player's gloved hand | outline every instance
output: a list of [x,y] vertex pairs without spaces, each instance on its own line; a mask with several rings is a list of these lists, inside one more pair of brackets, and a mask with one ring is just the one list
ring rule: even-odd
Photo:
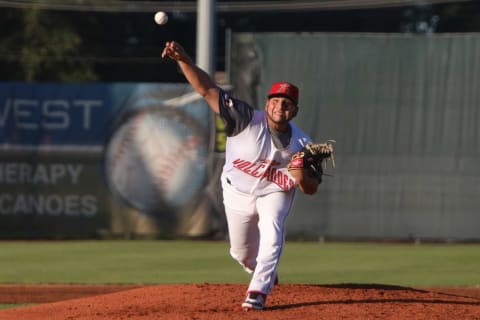
[[[306,193],[313,194],[305,191],[313,190],[307,184],[311,184],[311,178],[314,177],[319,185],[322,181],[322,177],[324,174],[323,170],[326,165],[327,161],[331,161],[334,168],[335,166],[333,145],[336,141],[334,140],[329,140],[324,143],[309,143],[300,151],[292,155],[291,160],[288,166],[288,170],[290,173],[297,181],[301,190]],[[306,183],[307,185],[301,185]]]

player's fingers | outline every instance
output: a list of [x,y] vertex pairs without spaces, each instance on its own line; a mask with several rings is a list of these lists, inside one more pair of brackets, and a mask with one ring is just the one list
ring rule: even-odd
[[171,41],[167,41],[165,44],[165,49],[170,48],[171,48],[172,44],[172,42]]
[[167,57],[171,57],[169,58],[175,59],[176,52],[171,48],[171,45],[169,45],[164,48],[164,49],[161,56],[163,57],[161,58]]
[[164,58],[167,56],[168,56],[168,50],[170,46],[170,42],[166,42],[165,45],[165,46],[162,52],[161,57]]
[[167,42],[167,47],[171,49],[173,51],[177,50],[178,46],[178,44],[174,41],[169,41],[171,42]]
[[166,48],[165,48],[162,53],[162,58],[168,57],[173,58],[173,54],[171,50],[172,49]]
[[179,60],[179,59],[183,54],[182,48],[179,44],[174,41],[169,41],[171,42],[167,42],[163,52],[162,54],[162,58],[163,57],[167,56],[175,60]]

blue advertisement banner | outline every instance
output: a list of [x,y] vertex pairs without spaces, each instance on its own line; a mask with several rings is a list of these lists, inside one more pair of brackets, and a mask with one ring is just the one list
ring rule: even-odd
[[67,145],[71,144],[84,145],[99,145],[103,143],[113,110],[113,102],[110,85],[104,84],[35,84],[13,83],[0,83],[0,143],[12,145]]
[[164,102],[172,99],[188,89],[186,85],[171,84],[127,83],[48,83],[44,84],[10,83],[0,83],[0,144],[12,146],[64,146],[68,145],[85,146],[102,146],[108,138],[112,124],[119,115],[120,111],[142,108],[156,103],[160,105]]
[[204,198],[204,187],[207,177],[208,156],[210,147],[210,109],[203,99],[187,84],[125,83],[94,83],[90,84],[60,83],[31,84],[23,83],[0,83],[0,238],[51,237],[82,237],[107,232],[131,230],[131,224],[122,222],[133,218],[151,232],[176,233],[185,225],[192,225],[189,218],[199,205],[199,201]]

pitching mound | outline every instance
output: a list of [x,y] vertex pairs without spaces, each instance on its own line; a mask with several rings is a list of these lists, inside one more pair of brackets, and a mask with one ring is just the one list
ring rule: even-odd
[[[462,294],[461,290],[422,290],[398,286],[354,284],[330,285],[304,285],[282,284],[276,287],[268,299],[268,308],[263,311],[242,311],[240,307],[247,286],[238,284],[189,284],[187,285],[158,285],[133,288],[126,286],[71,286],[50,286],[51,292],[57,292],[54,299],[60,299],[58,292],[64,292],[66,300],[16,308],[0,310],[0,320],[56,320],[145,319],[193,320],[212,319],[227,320],[244,319],[300,319],[304,320],[317,319],[439,319],[480,319],[480,299],[479,290],[472,289]],[[22,291],[29,291],[25,285],[20,289],[10,290],[10,297],[15,296],[17,304]],[[31,289],[42,297],[42,301],[48,300],[48,286],[43,288],[45,294],[41,294],[38,286]],[[9,295],[3,291],[9,286],[0,286],[0,299]],[[30,300],[35,300],[31,295]]]

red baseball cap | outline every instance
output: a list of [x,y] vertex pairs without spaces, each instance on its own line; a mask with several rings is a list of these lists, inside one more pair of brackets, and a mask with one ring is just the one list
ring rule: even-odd
[[272,85],[272,86],[269,92],[268,97],[269,98],[279,96],[286,97],[290,99],[296,104],[298,103],[299,91],[298,87],[288,82],[277,82]]

